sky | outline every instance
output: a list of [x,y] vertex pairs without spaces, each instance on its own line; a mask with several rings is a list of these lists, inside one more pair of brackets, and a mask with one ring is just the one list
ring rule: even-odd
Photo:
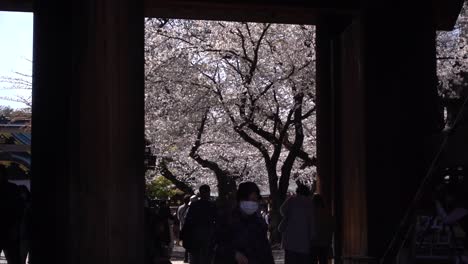
[[[17,72],[31,76],[32,68],[33,30],[33,13],[5,12],[0,12],[0,77],[21,77],[14,72]],[[0,97],[10,97],[14,98],[18,96],[28,97],[31,93],[31,90],[16,90],[8,89],[11,85],[11,84],[0,82]],[[24,104],[0,99],[0,106],[9,106],[16,109],[27,107]]]

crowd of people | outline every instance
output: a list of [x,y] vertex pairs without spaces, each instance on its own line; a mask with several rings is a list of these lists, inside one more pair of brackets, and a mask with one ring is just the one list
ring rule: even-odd
[[[252,182],[243,182],[238,187],[235,206],[226,214],[220,213],[220,209],[210,199],[210,187],[206,185],[200,186],[198,196],[186,196],[182,205],[178,208],[175,218],[180,233],[179,238],[185,250],[184,263],[199,264],[211,263],[218,264],[273,264],[274,262],[269,236],[271,229],[269,225],[271,216],[267,206],[261,202],[262,198],[258,186]],[[335,225],[335,220],[323,199],[319,194],[312,194],[309,188],[304,185],[298,185],[296,193],[288,198],[280,208],[282,220],[277,228],[281,234],[281,244],[284,251],[285,264],[315,263],[320,264],[328,263],[332,253],[332,242]],[[459,224],[462,229],[468,230],[468,209],[459,197],[452,192],[445,192],[445,194],[435,198],[437,211],[443,222],[449,225]],[[460,263],[468,263],[468,257],[460,256]],[[468,248],[468,240],[465,238],[465,248]],[[165,261],[170,264],[169,256]]]
[[147,198],[145,201],[144,213],[145,221],[145,264],[166,263],[170,263],[170,260],[174,246],[175,235],[174,234],[173,227],[176,223],[176,219],[171,212],[170,208],[165,201],[151,201]]
[[[183,204],[173,213],[166,201],[157,201],[145,200],[145,264],[163,264],[170,263],[174,245],[180,243],[185,249],[184,262],[194,264],[274,264],[274,260],[269,232],[273,232],[270,223],[271,216],[267,206],[262,201],[259,188],[254,182],[244,182],[238,185],[235,203],[228,210],[219,208],[215,202],[211,200],[211,191],[209,185],[201,185],[197,195],[184,197]],[[307,186],[299,184],[294,195],[287,198],[280,208],[282,222],[276,227],[281,234],[281,245],[284,250],[285,264],[321,264],[328,263],[332,253],[332,241],[335,225],[335,220],[320,194],[313,194]],[[27,188],[7,181],[6,168],[0,165],[0,248],[3,252],[8,264],[25,264],[30,253],[31,229],[31,195]],[[468,207],[466,201],[466,192],[440,191],[438,196],[434,197],[436,210],[441,220],[448,225],[458,224],[466,233],[468,229]],[[466,253],[460,257],[460,263],[468,263],[468,258]],[[465,236],[465,248],[468,248],[468,240]]]
[[3,252],[8,264],[25,264],[28,259],[31,236],[31,211],[30,207],[31,201],[31,196],[28,188],[23,185],[19,186],[7,180],[7,171],[5,165],[0,165],[0,249],[0,253]]
[[[271,229],[269,225],[271,216],[266,205],[262,201],[259,188],[254,182],[243,182],[238,186],[235,205],[227,210],[221,210],[210,197],[211,191],[209,185],[202,185],[197,195],[184,197],[183,203],[172,216],[167,213],[167,206],[161,205],[155,207],[148,228],[157,231],[158,235],[153,236],[159,244],[146,243],[153,253],[148,253],[148,263],[170,263],[170,244],[180,240],[185,249],[184,262],[194,264],[271,264],[275,263],[269,236]],[[308,187],[299,184],[296,194],[287,199],[281,207],[282,221],[278,229],[282,234],[282,245],[285,251],[285,264],[316,263],[328,263],[334,225],[334,220],[320,195],[316,194],[312,195]],[[180,235],[171,241],[170,232]],[[166,239],[160,236],[165,234]]]

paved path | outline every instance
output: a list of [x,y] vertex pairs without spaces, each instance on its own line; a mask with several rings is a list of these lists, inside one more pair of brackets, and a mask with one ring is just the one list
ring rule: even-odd
[[[182,247],[178,246],[177,246],[174,248],[173,257],[171,260],[172,264],[184,264],[183,262],[184,250]],[[280,250],[274,250],[275,262],[277,264],[283,264],[284,262],[283,252]],[[7,263],[4,257],[3,252],[0,256],[0,264],[7,264]]]
[[[178,246],[174,247],[173,256],[171,260],[172,264],[184,264],[183,261],[184,250],[182,247]],[[275,263],[278,264],[283,264],[284,262],[284,255],[282,250],[274,250],[273,252],[275,259]]]

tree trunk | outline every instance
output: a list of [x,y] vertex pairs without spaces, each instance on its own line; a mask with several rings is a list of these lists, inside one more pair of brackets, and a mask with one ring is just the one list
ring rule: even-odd
[[190,152],[189,156],[199,164],[203,167],[211,170],[215,175],[217,180],[218,196],[220,201],[231,199],[236,190],[236,184],[235,180],[232,176],[227,170],[223,170],[216,162],[204,159],[197,153],[201,145],[201,141],[205,126],[208,115],[208,109],[203,116],[198,131],[196,140]]
[[233,177],[222,171],[217,173],[216,176],[218,184],[217,186],[218,188],[218,200],[223,201],[230,201],[234,199],[236,193],[237,187],[235,179]]
[[278,187],[278,178],[275,164],[267,163],[267,168],[269,180],[270,194],[271,203],[270,214],[270,221],[269,225],[270,233],[270,240],[271,244],[281,243],[281,234],[278,229],[278,227],[282,219],[280,212],[280,208],[283,202],[279,194]]
[[273,246],[274,245],[281,242],[281,234],[278,229],[279,225],[282,221],[282,217],[279,210],[282,203],[278,195],[274,195],[273,197],[272,195],[272,202],[270,216],[270,223],[269,227],[270,231],[270,242]]

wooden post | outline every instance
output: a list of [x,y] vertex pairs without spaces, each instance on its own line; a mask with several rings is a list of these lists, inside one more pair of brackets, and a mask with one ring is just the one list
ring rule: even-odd
[[359,66],[361,58],[361,46],[360,39],[355,37],[360,35],[360,22],[351,23],[351,18],[336,19],[333,21],[324,21],[317,26],[317,83],[318,111],[317,123],[318,129],[318,151],[320,190],[333,209],[333,213],[336,219],[335,244],[335,261],[340,264],[343,256],[362,255],[367,254],[367,213],[366,198],[365,145],[364,108],[363,104],[364,92],[361,80],[361,72]]
[[418,0],[414,3],[402,3],[391,8],[387,7],[367,11],[363,17],[363,31],[362,40],[365,48],[363,56],[363,80],[366,92],[365,106],[366,110],[366,140],[367,162],[366,171],[369,241],[369,254],[374,257],[380,257],[387,248],[419,186],[429,167],[429,162],[433,157],[428,156],[425,144],[430,136],[440,131],[442,117],[439,107],[437,90],[435,39],[435,23],[432,17],[432,8],[424,2]]
[[364,8],[362,14],[349,19],[339,27],[329,21],[318,24],[317,37],[318,151],[320,190],[332,203],[337,218],[336,247],[338,256],[366,255],[379,258],[388,246],[422,178],[426,172],[430,158],[426,154],[424,145],[428,137],[439,131],[441,122],[436,85],[435,42],[435,25],[431,16],[430,7],[421,5],[407,6],[394,6]]
[[73,15],[64,18],[67,11],[46,1],[35,1],[35,31],[33,113],[33,164],[34,234],[33,263],[87,263],[92,264],[143,263],[144,249],[143,237],[144,147],[144,32],[143,1],[125,0],[117,1],[99,0],[95,1],[73,1]]

